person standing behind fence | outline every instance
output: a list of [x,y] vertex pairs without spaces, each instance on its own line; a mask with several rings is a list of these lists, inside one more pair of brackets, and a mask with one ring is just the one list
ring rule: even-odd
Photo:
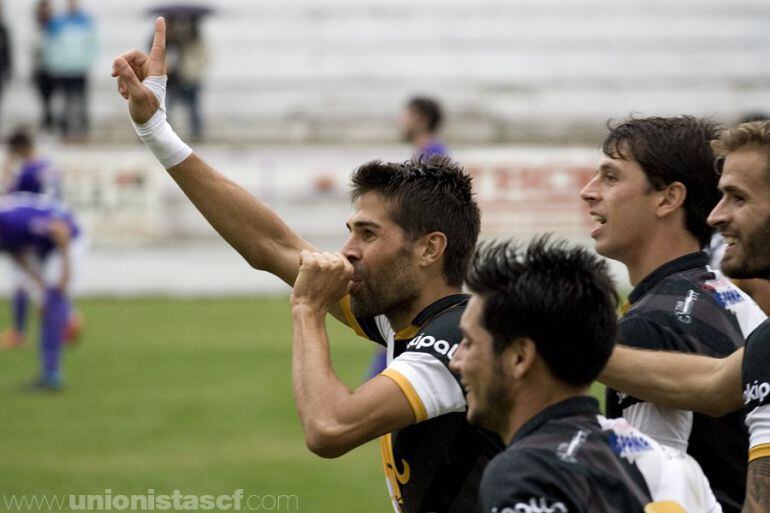
[[54,91],[54,80],[44,63],[44,53],[48,36],[48,29],[53,13],[51,4],[49,0],[39,0],[36,5],[35,10],[36,31],[34,35],[32,50],[32,59],[33,67],[32,76],[41,102],[42,116],[41,125],[44,130],[51,132],[54,128],[54,119],[51,102]]
[[54,17],[48,25],[48,33],[44,53],[44,62],[54,79],[64,98],[64,107],[60,123],[63,137],[67,140],[81,140],[88,136],[89,124],[87,90],[89,70],[97,54],[97,44],[95,26],[90,16],[81,9],[76,0],[68,0],[68,10],[63,14]]
[[171,17],[169,21],[169,49],[176,52],[175,58],[169,58],[168,65],[168,89],[169,111],[176,104],[180,102],[187,106],[189,117],[189,124],[191,135],[194,141],[202,141],[203,133],[203,122],[200,110],[200,104],[199,100],[202,80],[208,61],[208,52],[201,35],[199,17]]

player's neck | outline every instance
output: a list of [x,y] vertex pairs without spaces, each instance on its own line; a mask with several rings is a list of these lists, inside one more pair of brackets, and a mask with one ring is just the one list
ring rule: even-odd
[[668,262],[685,255],[699,251],[701,248],[696,238],[686,230],[667,236],[654,237],[636,252],[622,261],[628,269],[630,285],[635,286],[656,269]]
[[397,311],[387,313],[386,315],[392,328],[396,331],[399,331],[410,326],[413,319],[426,308],[435,302],[450,295],[462,293],[461,287],[455,287],[448,285],[445,281],[441,280],[441,282],[422,287],[421,292],[408,306]]
[[549,382],[534,383],[518,393],[513,402],[513,406],[508,416],[508,424],[503,432],[498,432],[506,445],[510,443],[518,431],[530,420],[547,408],[570,398],[587,395],[589,390],[585,387],[575,387],[554,381],[552,377]]

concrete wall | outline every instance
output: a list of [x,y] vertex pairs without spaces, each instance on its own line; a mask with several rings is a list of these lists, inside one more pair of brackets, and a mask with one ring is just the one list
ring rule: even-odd
[[[770,109],[770,5],[766,0],[536,0],[419,1],[407,0],[221,0],[215,3],[219,13],[206,22],[205,32],[213,55],[204,100],[209,136],[218,141],[342,142],[351,143],[392,141],[396,139],[395,116],[406,97],[415,92],[435,95],[445,103],[450,117],[446,135],[456,144],[563,141],[597,142],[607,118],[635,112],[647,115],[685,113],[712,115],[731,122],[746,110]],[[101,53],[92,73],[96,140],[129,140],[132,135],[109,74],[112,57],[120,51],[148,44],[153,21],[142,13],[156,1],[81,0],[99,21]],[[37,117],[36,103],[28,85],[31,0],[5,0],[7,17],[16,38],[18,68],[17,79],[3,101],[3,126]]]

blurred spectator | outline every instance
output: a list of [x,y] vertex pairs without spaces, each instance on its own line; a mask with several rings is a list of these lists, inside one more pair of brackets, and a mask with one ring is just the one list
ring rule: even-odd
[[441,106],[436,100],[426,97],[412,97],[407,104],[400,119],[402,136],[405,141],[411,143],[415,148],[413,158],[432,155],[448,155],[448,150],[438,137],[437,133],[443,120],[443,112]]
[[88,72],[97,54],[97,47],[95,26],[90,16],[79,7],[77,0],[68,0],[68,9],[64,14],[53,17],[48,26],[48,36],[45,47],[44,56],[45,67],[55,79],[57,89],[64,95],[64,109],[60,122],[64,139],[82,139],[87,136],[89,127],[87,90]]
[[3,13],[3,5],[0,1],[0,101],[2,98],[2,94],[6,84],[10,80],[12,73],[12,51],[10,34],[6,25]]
[[48,36],[48,29],[52,16],[52,8],[50,0],[38,0],[35,9],[36,30],[34,35],[32,51],[32,75],[41,103],[42,116],[41,125],[44,130],[53,132],[54,120],[51,102],[54,90],[54,80],[44,63],[44,52]]
[[193,140],[200,141],[203,135],[203,123],[200,108],[200,93],[202,80],[208,61],[207,49],[201,36],[200,23],[200,17],[194,16],[180,16],[168,18],[167,51],[168,97],[169,111],[177,104],[182,103],[187,108],[189,117],[189,124]]

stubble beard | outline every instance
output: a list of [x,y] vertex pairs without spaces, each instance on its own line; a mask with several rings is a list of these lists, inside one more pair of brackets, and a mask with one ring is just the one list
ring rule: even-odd
[[761,278],[766,279],[770,278],[770,216],[768,216],[760,225],[755,234],[739,242],[743,247],[741,258],[737,260],[733,259],[733,262],[725,261],[722,266],[722,270],[728,277],[740,279],[744,279]]
[[419,291],[412,276],[410,263],[411,247],[402,247],[387,270],[376,277],[367,274],[356,295],[351,294],[351,309],[354,315],[359,318],[369,318],[381,315],[393,316],[410,309],[413,303],[419,296]]

